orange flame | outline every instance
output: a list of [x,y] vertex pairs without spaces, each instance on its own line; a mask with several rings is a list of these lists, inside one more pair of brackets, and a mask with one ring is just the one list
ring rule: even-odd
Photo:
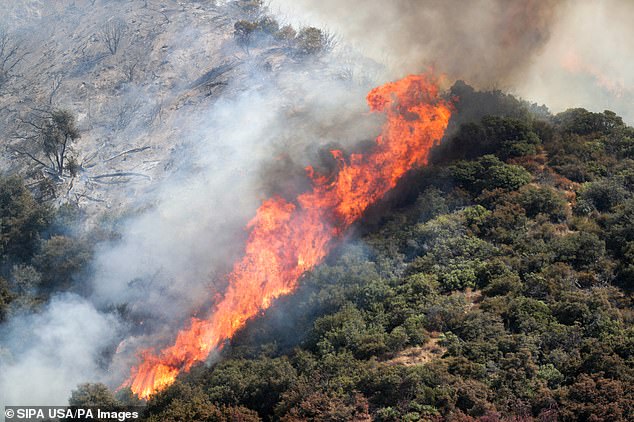
[[192,318],[190,326],[178,333],[175,343],[156,354],[146,351],[142,353],[142,364],[133,369],[130,377],[123,386],[129,386],[139,398],[146,398],[172,384],[180,371],[188,371],[194,363],[205,360],[210,352],[219,348],[252,318],[270,306],[274,299],[292,292],[296,289],[299,277],[322,261],[331,248],[335,240],[375,202],[396,185],[397,181],[410,169],[426,164],[430,148],[442,138],[451,114],[451,105],[439,97],[436,81],[426,76],[410,76],[374,89],[366,97],[372,111],[385,113],[388,119],[370,154],[352,154],[347,161],[339,150],[331,152],[339,163],[339,172],[332,178],[316,175],[311,167],[306,169],[313,181],[313,188],[290,202],[276,196],[263,203],[247,227],[250,233],[243,258],[234,265],[225,294],[207,319]]

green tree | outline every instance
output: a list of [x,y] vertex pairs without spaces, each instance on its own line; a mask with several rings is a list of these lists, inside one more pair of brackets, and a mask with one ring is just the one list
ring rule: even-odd
[[554,249],[558,260],[567,263],[578,269],[587,269],[599,264],[605,253],[605,242],[599,238],[596,234],[585,232],[573,233],[556,240],[554,243]]
[[318,53],[326,52],[333,47],[333,37],[318,28],[312,27],[305,27],[299,31],[296,37],[296,49],[298,54],[306,56],[320,54]]
[[242,406],[231,406],[215,404],[200,386],[192,386],[178,381],[169,388],[153,396],[148,403],[144,416],[146,421],[151,422],[232,422],[236,421],[247,422],[257,422],[261,421],[257,413]]
[[4,322],[8,312],[9,306],[13,300],[14,296],[9,289],[9,286],[7,282],[4,278],[0,277],[0,323]]
[[[52,175],[61,178],[66,170],[68,170],[66,160],[74,142],[80,138],[80,132],[76,125],[74,116],[70,111],[58,109],[51,112],[44,112],[39,116],[32,116],[23,123],[27,128],[26,133],[20,136],[25,142],[20,147],[15,148],[15,152],[47,170]],[[76,163],[73,163],[73,171],[77,172]]]
[[38,204],[25,186],[22,180],[16,177],[0,177],[0,255],[4,261],[11,259],[19,261],[28,261],[37,249],[41,233],[47,225],[50,218],[50,213],[47,207]]
[[531,179],[530,173],[520,166],[506,164],[493,155],[486,155],[474,161],[460,161],[450,167],[451,174],[456,183],[474,193],[479,193],[486,189],[487,190],[501,189],[506,190],[516,190],[522,186],[526,185]]
[[590,112],[582,108],[573,108],[560,113],[555,116],[555,124],[559,127],[561,131],[583,135],[594,133],[608,133],[615,128],[624,126],[623,119],[607,109],[604,113],[596,113]]
[[42,275],[42,280],[41,284],[42,288],[48,291],[59,289],[68,289],[71,285],[73,280],[86,265],[91,257],[91,251],[85,242],[70,237],[56,235],[43,242],[40,252],[34,257],[33,262],[35,266]]
[[533,218],[540,214],[547,216],[552,222],[559,223],[563,222],[567,217],[568,211],[565,199],[557,192],[553,188],[547,187],[539,187],[530,186],[520,191],[519,202],[526,212],[527,217]]
[[602,212],[607,212],[616,206],[624,202],[631,197],[631,193],[626,190],[623,185],[613,178],[603,179],[592,182],[586,183],[578,196],[578,202],[575,208],[579,213],[586,214],[595,210]]
[[79,385],[76,390],[73,390],[69,399],[69,405],[77,407],[99,407],[104,410],[117,408],[120,404],[116,399],[108,387],[100,383],[85,383]]
[[42,278],[40,273],[31,265],[17,264],[12,267],[10,278],[12,291],[14,294],[14,301],[13,305],[26,311],[34,309],[45,299],[39,296]]
[[436,159],[442,161],[461,160],[471,160],[487,154],[494,154],[504,160],[509,158],[535,154],[541,141],[537,134],[533,131],[531,125],[525,120],[510,117],[486,116],[478,123],[472,122],[462,125],[456,134],[445,143],[436,154]]
[[206,376],[205,389],[210,400],[215,403],[220,403],[233,406],[241,405],[257,411],[262,416],[273,414],[273,407],[280,399],[282,393],[295,384],[297,377],[296,372],[286,357],[273,359],[265,357],[251,360],[237,359],[220,363]]

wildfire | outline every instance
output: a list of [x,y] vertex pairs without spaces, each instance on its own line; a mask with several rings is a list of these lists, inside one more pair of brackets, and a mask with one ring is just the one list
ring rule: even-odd
[[334,243],[348,227],[360,217],[368,207],[396,185],[397,181],[410,169],[426,164],[430,148],[442,138],[451,114],[451,105],[439,97],[436,81],[427,76],[411,75],[399,81],[386,84],[371,91],[366,98],[372,112],[385,112],[387,120],[371,152],[367,154],[353,154],[346,160],[340,151],[331,151],[339,165],[339,170],[334,177],[317,176],[310,166],[307,171],[313,182],[312,189],[300,195],[292,202],[276,196],[265,201],[247,227],[250,231],[243,258],[235,264],[228,278],[229,283],[224,295],[207,319],[192,318],[190,326],[179,332],[173,345],[164,349],[157,354],[147,351],[142,353],[140,366],[132,369],[130,378],[124,383],[140,398],[146,398],[172,384],[180,371],[188,371],[194,363],[205,360],[211,351],[221,348],[248,320],[269,307],[274,299],[292,292],[296,289],[299,277],[322,261]]

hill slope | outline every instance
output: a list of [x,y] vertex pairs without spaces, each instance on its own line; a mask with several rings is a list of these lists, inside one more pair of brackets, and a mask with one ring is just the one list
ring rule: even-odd
[[[379,132],[380,120],[368,115],[362,98],[381,78],[383,67],[336,43],[327,31],[287,26],[272,17],[260,1],[69,1],[49,3],[33,0],[7,6],[0,41],[16,51],[0,70],[0,133],[3,143],[0,184],[0,392],[1,400],[65,401],[72,389],[70,404],[136,405],[130,391],[110,392],[127,375],[136,350],[169,342],[178,328],[223,289],[223,278],[244,244],[243,226],[265,196],[291,196],[306,188],[305,166],[311,164],[324,174],[337,170],[329,149],[362,150]],[[373,207],[325,263],[301,278],[301,288],[253,320],[220,352],[147,402],[145,421],[253,420],[632,420],[634,404],[628,394],[634,388],[632,291],[634,275],[634,131],[612,112],[593,113],[577,108],[557,115],[500,92],[479,92],[459,80],[446,93],[457,105],[444,142],[436,148],[429,166],[407,176],[385,200]]]
[[[409,178],[392,199],[394,211],[369,220],[359,229],[364,236],[344,246],[326,263],[305,277],[301,288],[246,327],[223,352],[219,363],[197,368],[148,402],[146,420],[203,420],[205,412],[256,418],[249,408],[266,420],[478,420],[630,420],[634,405],[628,393],[634,385],[632,305],[633,269],[631,214],[634,209],[633,160],[634,131],[609,112],[595,114],[577,108],[550,118],[489,116],[460,126],[455,135],[436,151],[435,163]],[[502,94],[463,92],[464,104],[495,104],[507,114],[521,114],[522,107]],[[458,102],[457,120],[471,110],[462,110]]]

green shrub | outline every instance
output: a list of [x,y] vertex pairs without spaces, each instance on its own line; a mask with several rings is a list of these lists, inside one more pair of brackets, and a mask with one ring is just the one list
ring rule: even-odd
[[48,224],[50,217],[50,212],[47,207],[37,203],[25,186],[22,180],[16,177],[0,177],[0,255],[3,260],[9,260],[28,261],[36,251],[39,245],[40,234]]

